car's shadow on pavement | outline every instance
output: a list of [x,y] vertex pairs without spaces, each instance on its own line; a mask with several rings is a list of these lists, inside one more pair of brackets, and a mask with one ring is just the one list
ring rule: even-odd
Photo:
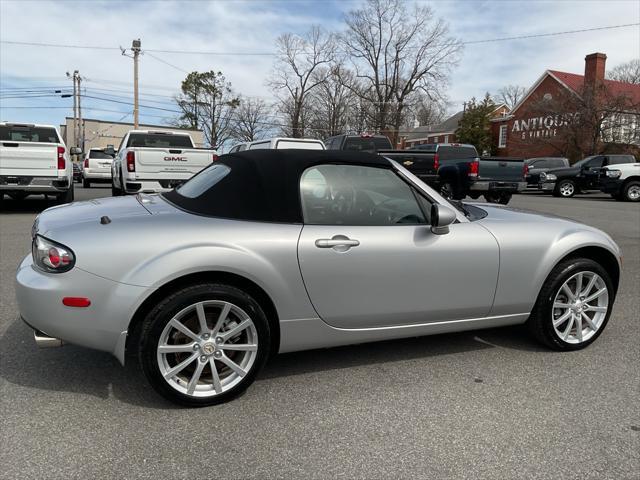
[[57,205],[56,200],[52,197],[46,199],[42,194],[37,196],[31,196],[23,200],[18,201],[5,197],[0,203],[0,211],[4,214],[16,214],[35,213],[39,213],[48,208]]
[[[34,389],[57,392],[68,392],[89,395],[108,401],[115,399],[131,404],[148,408],[163,409],[179,408],[166,401],[153,391],[135,361],[131,361],[123,368],[115,358],[109,354],[71,345],[50,349],[38,349],[33,340],[31,329],[17,318],[0,338],[0,377],[11,383]],[[522,326],[403,339],[278,355],[269,361],[258,377],[257,382],[323,371],[354,368],[365,365],[389,363],[445,355],[453,355],[486,349],[503,348],[527,351],[540,351],[545,350],[528,337]]]

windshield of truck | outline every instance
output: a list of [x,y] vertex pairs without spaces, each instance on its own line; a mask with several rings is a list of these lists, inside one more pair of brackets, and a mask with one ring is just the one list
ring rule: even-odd
[[4,125],[0,127],[0,141],[23,142],[60,143],[56,130],[54,128],[46,127],[39,127],[23,125]]
[[478,157],[477,150],[473,147],[442,147],[437,150],[439,156],[441,160],[474,158]]
[[193,148],[192,141],[188,135],[180,135],[156,133],[134,133],[129,136],[127,147],[169,148]]

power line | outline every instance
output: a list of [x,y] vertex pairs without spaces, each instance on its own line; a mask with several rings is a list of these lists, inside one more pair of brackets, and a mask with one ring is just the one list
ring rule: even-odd
[[144,50],[143,53],[154,59],[159,62],[171,67],[179,71],[187,74],[191,73],[187,71],[168,62],[150,53],[146,50]]
[[[544,33],[485,39],[463,41],[458,43],[464,45],[470,45],[526,39],[548,37],[598,31],[624,28],[636,26],[640,26],[640,23],[631,23],[627,24],[622,24],[578,29]],[[179,50],[159,49],[144,49],[148,54],[157,53],[197,55],[234,56],[276,56],[277,52],[231,52],[209,51]],[[0,44],[61,48],[87,49],[104,50],[120,50],[120,47],[97,46],[61,44],[38,42],[26,42],[20,41],[0,40]],[[186,72],[184,70],[156,57],[153,57],[157,60],[181,71]],[[449,44],[436,44],[435,47],[457,46],[458,42]]]

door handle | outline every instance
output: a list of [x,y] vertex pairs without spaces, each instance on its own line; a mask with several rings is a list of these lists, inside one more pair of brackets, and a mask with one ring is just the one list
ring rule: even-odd
[[354,239],[349,239],[348,237],[340,235],[336,235],[330,239],[317,239],[315,242],[316,247],[321,248],[331,248],[342,247],[344,250],[361,245],[359,241]]

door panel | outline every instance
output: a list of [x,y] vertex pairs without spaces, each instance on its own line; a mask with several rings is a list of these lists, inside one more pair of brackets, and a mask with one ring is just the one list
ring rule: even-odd
[[[365,226],[317,225],[305,225],[299,238],[298,253],[302,275],[311,300],[320,317],[330,325],[342,328],[360,328],[402,325],[481,317],[488,315],[493,302],[499,267],[499,250],[496,240],[483,227],[473,223],[459,223],[451,225],[449,234],[435,236],[426,225]],[[347,245],[333,245],[337,242],[324,242],[336,238],[354,240]]]

